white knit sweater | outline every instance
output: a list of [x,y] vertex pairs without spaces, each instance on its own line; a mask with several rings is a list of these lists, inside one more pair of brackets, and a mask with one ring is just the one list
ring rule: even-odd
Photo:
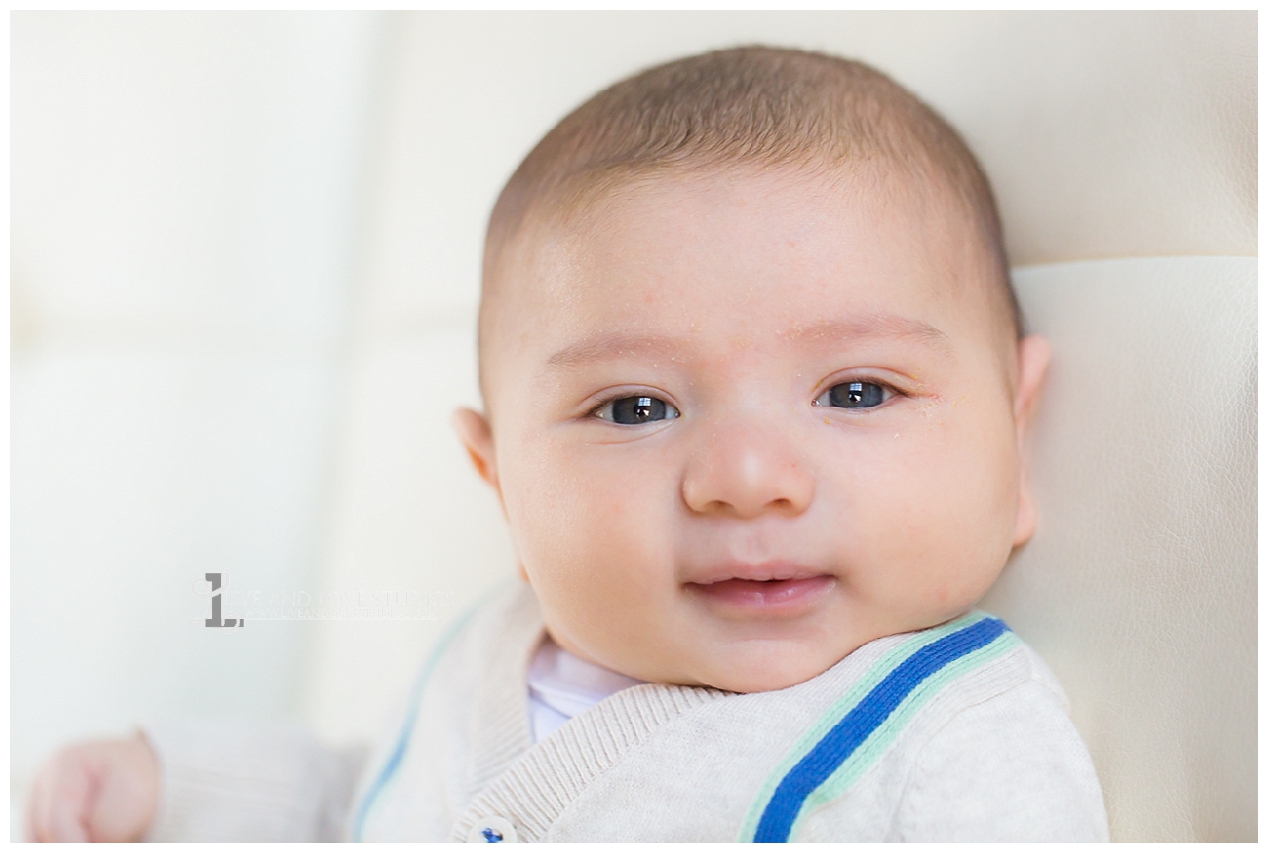
[[[164,767],[163,793],[151,840],[382,840],[657,841],[1108,840],[1102,796],[1089,756],[1065,712],[1061,690],[1044,664],[997,621],[979,614],[927,631],[881,639],[864,646],[816,679],[782,690],[747,695],[678,685],[642,684],[620,691],[569,721],[539,744],[531,743],[525,670],[544,630],[532,591],[519,586],[492,600],[456,628],[423,668],[398,726],[368,761],[327,750],[298,730],[223,729],[212,736],[203,728],[151,726],[147,731]],[[354,797],[351,780],[359,764],[362,769]]]

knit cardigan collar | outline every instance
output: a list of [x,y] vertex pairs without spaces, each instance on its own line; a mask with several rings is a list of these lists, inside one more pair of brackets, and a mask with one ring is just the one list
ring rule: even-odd
[[[489,656],[474,710],[471,780],[472,801],[455,827],[451,840],[464,841],[482,815],[497,813],[516,803],[525,841],[543,838],[555,818],[588,783],[662,726],[693,709],[731,694],[712,688],[650,683],[639,684],[616,693],[569,721],[535,746],[531,740],[526,675],[533,655],[546,632],[534,592],[523,584],[503,623],[497,642],[516,653]],[[531,790],[532,808],[525,812],[522,804]],[[549,777],[551,785],[540,784]]]

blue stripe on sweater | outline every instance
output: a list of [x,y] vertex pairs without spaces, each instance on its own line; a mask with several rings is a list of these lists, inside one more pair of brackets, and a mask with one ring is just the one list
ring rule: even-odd
[[425,687],[444,653],[462,628],[467,624],[488,597],[487,594],[451,625],[434,649],[417,677],[411,693],[396,745],[358,807],[350,835],[353,842],[362,842],[367,817],[376,800],[399,770],[404,758],[421,704]]
[[921,648],[900,664],[878,684],[797,763],[780,782],[762,814],[753,840],[757,842],[788,842],[792,827],[806,799],[832,775],[898,707],[907,696],[924,681],[955,660],[989,644],[1008,629],[1000,619],[986,618]]

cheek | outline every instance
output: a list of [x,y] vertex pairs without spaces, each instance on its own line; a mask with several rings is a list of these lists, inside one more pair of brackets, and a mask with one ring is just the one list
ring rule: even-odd
[[626,446],[567,446],[549,442],[521,449],[514,467],[503,476],[504,495],[519,555],[535,584],[547,587],[603,586],[608,589],[642,587],[661,558],[672,520],[665,517],[665,508],[673,505],[664,463]]
[[854,521],[849,527],[855,541],[847,546],[866,560],[867,582],[902,592],[917,581],[935,597],[954,598],[962,594],[961,586],[979,587],[982,577],[999,571],[1011,545],[1017,502],[1017,465],[1009,419],[1001,416],[999,406],[977,412],[949,411],[947,403],[924,411],[903,426],[868,436],[851,456],[857,461],[844,467],[843,492],[848,505],[843,514]]

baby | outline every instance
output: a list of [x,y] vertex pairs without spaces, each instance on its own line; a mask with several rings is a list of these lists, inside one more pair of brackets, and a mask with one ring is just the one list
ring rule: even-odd
[[1049,356],[1044,340],[1024,335],[991,192],[984,174],[957,133],[912,95],[868,66],[810,52],[747,48],[705,54],[656,67],[600,93],[566,118],[533,149],[501,194],[488,225],[479,331],[483,412],[460,410],[455,424],[480,476],[498,493],[514,538],[523,583],[489,599],[453,630],[423,668],[398,727],[363,768],[350,798],[353,768],[304,738],[231,784],[190,735],[152,729],[144,739],[72,747],[45,768],[32,796],[31,830],[36,837],[167,838],[215,825],[225,838],[266,812],[281,838],[349,837],[356,840],[635,841],[1107,840],[1106,818],[1095,773],[1048,668],[998,620],[972,610],[1037,523],[1019,449]]

